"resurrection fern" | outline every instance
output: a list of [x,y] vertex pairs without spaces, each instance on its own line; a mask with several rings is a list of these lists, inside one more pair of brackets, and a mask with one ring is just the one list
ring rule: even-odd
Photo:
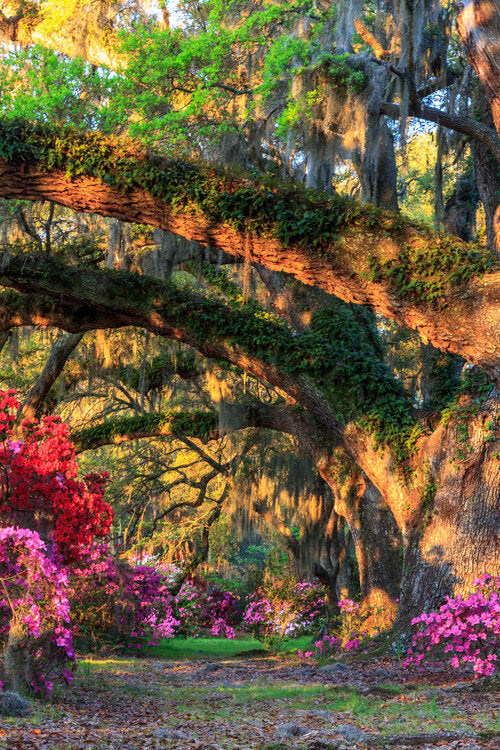
[[212,412],[205,412],[197,410],[192,412],[170,411],[153,414],[148,414],[111,420],[102,423],[76,432],[71,436],[75,445],[84,450],[98,443],[102,443],[119,441],[121,437],[132,436],[140,437],[141,433],[145,433],[154,431],[179,437],[190,436],[206,441],[215,435],[218,424],[218,415]]
[[[295,245],[314,257],[325,255],[333,265],[351,263],[343,235],[346,229],[354,237],[370,228],[384,236],[398,234],[415,225],[397,215],[341,197],[327,198],[322,194],[262,176],[252,181],[192,163],[152,157],[129,142],[104,138],[96,132],[84,133],[69,127],[54,128],[17,119],[0,121],[0,158],[7,162],[42,164],[49,170],[64,171],[68,179],[84,175],[95,177],[125,193],[131,189],[140,189],[165,202],[172,212],[198,212],[215,224],[225,224],[252,235],[276,239],[284,246]],[[383,261],[373,255],[370,259],[370,280],[388,282],[398,297],[405,297],[418,304],[444,305],[447,288],[467,284],[473,276],[496,270],[500,266],[491,254],[453,238],[442,237],[422,231],[420,247],[414,242],[403,247],[397,258]]]

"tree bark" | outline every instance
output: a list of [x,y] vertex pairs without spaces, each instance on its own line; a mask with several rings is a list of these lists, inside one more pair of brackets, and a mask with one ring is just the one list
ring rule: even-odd
[[[486,237],[487,247],[500,258],[500,183],[499,166],[489,150],[481,142],[473,141],[471,146],[477,187],[480,199],[483,205],[485,215]],[[473,105],[478,117],[487,123],[492,123],[492,115],[490,111],[484,94],[477,85],[473,91]]]
[[500,438],[498,401],[491,400],[477,412],[467,416],[471,406],[464,399],[463,408],[464,419],[454,419],[448,426],[439,426],[430,438],[421,459],[428,467],[427,484],[412,527],[405,538],[405,552],[397,627],[402,632],[409,633],[411,618],[425,611],[431,611],[442,603],[446,595],[466,594],[471,591],[474,579],[483,573],[499,574],[500,568],[500,464],[498,448]]
[[[373,281],[373,259],[382,264],[397,261],[402,249],[436,246],[441,241],[431,232],[403,222],[403,229],[388,238],[382,216],[378,226],[369,226],[362,220],[339,228],[339,236],[326,252],[316,253],[299,246],[286,245],[272,237],[249,237],[248,232],[235,229],[233,225],[214,222],[200,212],[172,213],[167,204],[138,189],[132,189],[124,196],[119,190],[90,177],[76,177],[70,180],[61,172],[44,173],[29,165],[4,164],[0,163],[0,196],[32,200],[49,199],[79,211],[95,212],[129,221],[157,226],[237,256],[249,262],[261,264],[272,270],[285,271],[307,284],[315,286],[346,301],[371,306],[380,313],[405,327],[418,330],[424,340],[433,344],[436,348],[463,356],[466,360],[483,368],[500,384],[500,343],[498,333],[500,329],[500,271],[493,271],[455,288],[449,287],[445,292],[447,305],[436,309],[430,304],[418,304],[395,293],[391,281],[392,277]],[[3,261],[4,272],[2,284],[16,286],[16,280],[8,277],[9,262],[6,254]],[[224,186],[228,190],[235,190],[238,184]]]
[[347,471],[339,468],[339,455],[337,451],[329,457],[319,458],[318,467],[320,473],[331,488],[335,499],[335,512],[346,520],[354,542],[359,571],[361,595],[363,602],[371,606],[395,609],[393,602],[397,598],[399,589],[401,537],[391,512],[378,491],[355,467]]
[[478,76],[490,106],[497,132],[500,136],[500,3],[496,0],[458,0],[457,5],[459,11],[457,19],[457,28],[469,62],[476,72]]

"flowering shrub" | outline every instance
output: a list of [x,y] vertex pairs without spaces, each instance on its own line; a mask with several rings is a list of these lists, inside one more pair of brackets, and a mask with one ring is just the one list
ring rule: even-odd
[[272,646],[276,644],[278,651],[284,637],[296,637],[311,630],[318,625],[320,618],[324,612],[324,595],[321,588],[318,584],[303,581],[297,582],[294,578],[280,579],[273,577],[249,597],[249,603],[244,614],[244,621],[252,630],[256,637]]
[[339,651],[341,647],[341,642],[336,636],[330,636],[326,634],[321,639],[314,641],[313,649],[305,652],[298,650],[298,656],[302,659],[314,659],[316,663],[324,665],[334,657]]
[[81,481],[77,479],[78,467],[74,448],[69,439],[69,428],[56,417],[45,417],[39,422],[35,420],[22,424],[22,439],[13,439],[12,430],[15,409],[19,406],[14,391],[0,392],[0,456],[0,518],[3,525],[13,525],[34,528],[44,537],[49,535],[66,560],[79,558],[80,548],[90,544],[95,536],[107,536],[112,519],[112,509],[103,499],[104,491],[109,476],[106,472],[89,474]]
[[8,527],[0,529],[0,579],[1,583],[0,606],[0,636],[6,644],[4,665],[7,681],[16,689],[30,689],[36,693],[48,695],[52,692],[54,681],[58,680],[68,684],[72,681],[75,658],[69,621],[68,580],[66,572],[47,556],[45,544],[36,532],[26,529]]
[[175,598],[174,603],[176,615],[179,619],[179,632],[185,635],[198,636],[204,631],[208,631],[213,635],[232,639],[236,635],[234,627],[240,616],[238,609],[238,599],[230,593],[208,583],[197,576],[192,576],[185,581]]
[[476,676],[493,674],[500,646],[500,576],[495,578],[487,573],[474,581],[475,591],[469,595],[467,599],[447,597],[446,601],[437,612],[424,613],[412,620],[412,624],[418,626],[419,630],[413,637],[405,665],[420,664],[429,653],[441,647],[450,657],[450,664],[456,668],[471,664]]
[[[119,643],[125,648],[141,650],[145,642],[149,645],[157,645],[162,638],[170,638],[178,634],[196,636],[208,630],[212,635],[230,638],[235,638],[234,624],[237,613],[237,600],[229,593],[208,585],[205,581],[196,577],[186,580],[176,596],[172,596],[169,587],[178,574],[177,568],[172,575],[169,567],[160,565],[151,560],[151,564],[133,565],[110,556],[106,544],[93,544],[79,562],[72,564],[70,582],[73,619],[77,636],[84,641],[86,647],[94,647],[102,642]],[[143,558],[131,558],[130,562],[144,562]]]
[[94,544],[81,554],[81,561],[72,565],[70,574],[72,611],[77,636],[86,641],[87,647],[106,641],[113,642],[122,641],[126,647],[141,649],[145,638],[152,646],[164,638],[172,638],[179,623],[173,613],[173,601],[162,575],[149,565],[131,566],[111,556],[106,544]]

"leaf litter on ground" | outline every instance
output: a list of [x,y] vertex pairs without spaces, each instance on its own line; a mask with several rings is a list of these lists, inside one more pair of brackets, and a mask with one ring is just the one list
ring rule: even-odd
[[466,691],[470,676],[431,667],[410,674],[392,657],[342,663],[342,667],[305,665],[296,659],[244,657],[229,660],[182,660],[165,662],[156,658],[90,658],[82,662],[72,690],[48,703],[36,703],[33,715],[27,719],[0,719],[0,746],[14,750],[250,750],[306,749],[311,750],[361,750],[390,747],[454,750],[500,749],[500,701],[498,692]]

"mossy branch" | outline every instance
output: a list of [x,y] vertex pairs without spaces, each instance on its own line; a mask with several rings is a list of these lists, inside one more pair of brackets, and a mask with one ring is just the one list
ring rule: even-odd
[[97,133],[83,133],[66,128],[56,129],[23,121],[1,121],[0,126],[0,195],[32,200],[49,199],[80,211],[90,211],[163,228],[275,270],[286,271],[307,284],[314,285],[347,301],[374,306],[377,311],[420,333],[437,348],[457,354],[488,371],[500,383],[500,307],[500,266],[497,259],[482,248],[442,236],[399,216],[341,198],[328,198],[322,194],[264,178],[257,180],[220,172],[203,165],[163,159],[145,152],[130,142],[107,140]]
[[71,436],[77,453],[106,445],[116,445],[133,440],[149,437],[159,437],[168,435],[180,438],[188,436],[206,442],[220,438],[217,413],[197,410],[190,412],[169,410],[159,413],[125,417],[111,420],[74,432]]

